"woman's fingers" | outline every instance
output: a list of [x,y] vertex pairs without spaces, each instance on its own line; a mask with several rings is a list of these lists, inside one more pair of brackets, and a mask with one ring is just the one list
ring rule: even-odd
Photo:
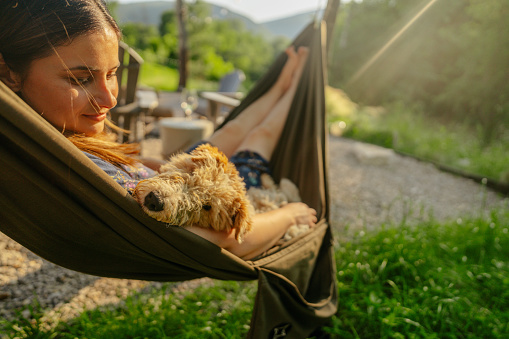
[[308,225],[313,228],[317,222],[317,213],[315,209],[309,207],[303,203],[291,203],[283,207],[288,209],[288,211],[294,219],[294,224],[303,224]]
[[317,217],[317,213],[315,209],[311,208],[309,208],[310,217],[310,221],[309,225],[312,227],[314,227],[316,224],[318,220]]

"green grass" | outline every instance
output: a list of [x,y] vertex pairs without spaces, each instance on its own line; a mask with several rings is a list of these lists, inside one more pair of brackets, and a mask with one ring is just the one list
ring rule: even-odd
[[509,210],[494,212],[487,218],[459,220],[444,224],[432,222],[413,226],[385,227],[378,232],[372,233],[361,231],[354,236],[353,241],[342,239],[340,249],[336,253],[339,287],[340,307],[329,331],[342,338],[507,338],[509,334],[509,266]]
[[148,62],[145,62],[142,66],[140,73],[140,83],[143,85],[164,91],[174,91],[178,88],[179,76],[178,70],[157,64]]
[[[140,84],[146,86],[162,91],[177,91],[179,80],[179,70],[158,64],[149,62],[145,62],[142,66],[140,74]],[[190,88],[202,91],[203,90],[214,91],[219,88],[218,82],[209,81],[201,79],[191,78],[187,78],[187,87]]]
[[[355,234],[343,233],[337,239],[336,257],[340,299],[338,312],[326,330],[335,338],[508,338],[509,331],[509,207],[491,212],[489,216],[457,220],[446,223],[430,222],[413,225],[385,225],[377,232],[359,231]],[[202,286],[192,291],[182,292],[170,291],[170,287],[128,297],[123,304],[85,312],[78,318],[66,323],[60,323],[54,330],[45,330],[41,320],[42,311],[36,308],[32,310],[32,319],[24,319],[21,315],[14,321],[0,323],[8,337],[67,338],[243,338],[247,332],[256,288],[253,282],[242,283],[217,281],[211,286]]]
[[[253,282],[239,282],[217,281],[211,286],[200,286],[193,290],[181,292],[171,290],[171,284],[165,284],[162,289],[154,290],[144,294],[136,293],[126,298],[122,305],[114,305],[84,312],[77,318],[65,323],[61,322],[55,327],[48,330],[42,321],[43,311],[40,307],[30,307],[31,319],[25,319],[20,314],[17,320],[3,324],[5,332],[10,333],[9,338],[92,338],[96,339],[125,338],[238,338],[245,337],[249,329],[250,320],[256,288]],[[0,319],[0,330],[2,324]]]
[[347,117],[335,116],[331,118],[331,125],[344,120],[347,126],[342,136],[390,148],[463,171],[504,182],[509,182],[509,157],[507,153],[509,146],[509,128],[493,142],[487,145],[483,144],[481,134],[463,122],[445,124],[427,116],[417,109],[396,104],[389,107],[383,112],[361,108]]

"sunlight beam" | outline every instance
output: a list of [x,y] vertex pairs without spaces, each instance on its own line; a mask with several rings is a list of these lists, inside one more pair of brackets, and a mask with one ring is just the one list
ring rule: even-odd
[[401,29],[397,33],[366,63],[364,65],[361,69],[359,69],[347,83],[347,87],[358,80],[374,63],[378,60],[380,56],[384,54],[397,39],[425,13],[434,3],[439,0],[430,0],[426,6],[420,11]]

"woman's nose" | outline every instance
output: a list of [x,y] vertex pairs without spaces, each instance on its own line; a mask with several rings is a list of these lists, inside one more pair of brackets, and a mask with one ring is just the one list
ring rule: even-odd
[[96,92],[94,96],[95,100],[99,107],[103,107],[109,109],[115,107],[117,103],[118,87],[116,79],[107,79],[101,80],[96,82]]

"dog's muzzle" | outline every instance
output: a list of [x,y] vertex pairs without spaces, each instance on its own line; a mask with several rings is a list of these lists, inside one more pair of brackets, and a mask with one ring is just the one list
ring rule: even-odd
[[160,196],[152,191],[145,198],[144,202],[144,206],[149,210],[154,212],[158,212],[163,210],[164,208],[164,202]]

